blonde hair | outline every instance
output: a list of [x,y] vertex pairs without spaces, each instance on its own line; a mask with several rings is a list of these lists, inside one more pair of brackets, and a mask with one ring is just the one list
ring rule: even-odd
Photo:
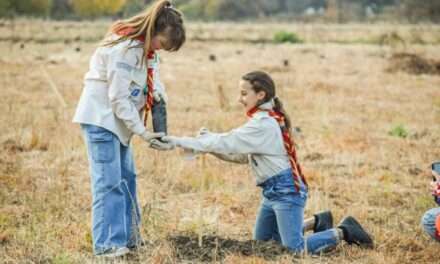
[[[130,18],[115,22],[110,28],[101,46],[112,46],[117,44],[126,40],[133,40],[141,37],[145,37],[144,48],[144,54],[147,54],[151,48],[152,39],[159,34],[165,34],[167,41],[165,49],[169,51],[175,51],[179,50],[186,40],[185,31],[183,24],[182,14],[178,10],[174,9],[170,1],[164,0],[158,0],[143,12]],[[116,39],[111,39],[111,35],[115,34],[126,31]]]

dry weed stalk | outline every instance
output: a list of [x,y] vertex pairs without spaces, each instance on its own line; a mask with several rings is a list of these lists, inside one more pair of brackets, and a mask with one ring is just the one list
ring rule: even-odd
[[67,108],[67,104],[64,99],[60,92],[55,83],[43,65],[40,65],[40,69],[47,81],[52,91],[56,96],[59,101],[59,102],[63,108]]
[[219,101],[220,107],[220,109],[224,111],[228,111],[230,108],[230,104],[228,99],[225,93],[224,89],[222,85],[218,85],[217,88]]

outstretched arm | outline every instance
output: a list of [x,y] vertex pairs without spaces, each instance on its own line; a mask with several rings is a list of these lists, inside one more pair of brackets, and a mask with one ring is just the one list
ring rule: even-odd
[[248,155],[244,154],[225,154],[213,153],[209,153],[216,157],[224,161],[237,163],[240,164],[247,164],[248,162]]
[[225,155],[236,154],[257,154],[277,155],[276,151],[273,146],[273,141],[274,133],[279,133],[279,131],[268,125],[261,120],[252,119],[239,128],[238,128],[226,133],[209,133],[197,136],[198,137],[178,137],[168,136],[161,139],[165,141],[171,142],[176,146],[195,151],[208,153],[227,154]]

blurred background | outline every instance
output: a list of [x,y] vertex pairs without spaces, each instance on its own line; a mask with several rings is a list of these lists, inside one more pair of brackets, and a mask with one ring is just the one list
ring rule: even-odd
[[[335,22],[339,23],[354,22],[375,22],[380,21],[414,23],[425,22],[440,22],[440,1],[436,0],[430,1],[406,0],[238,0],[174,0],[175,5],[190,19],[197,20],[281,20],[315,22]],[[111,17],[115,18],[129,16],[142,10],[147,5],[153,0],[0,0],[0,17],[32,16],[56,19],[73,19],[77,20],[104,17]]]
[[[186,16],[187,42],[178,52],[161,51],[161,77],[168,94],[168,132],[174,135],[195,135],[201,126],[217,132],[226,132],[245,123],[247,118],[238,102],[238,80],[247,72],[259,69],[270,73],[277,85],[277,93],[292,118],[299,157],[310,185],[309,197],[305,211],[306,218],[321,210],[332,209],[336,224],[343,216],[353,215],[372,233],[378,246],[373,250],[364,250],[342,244],[330,254],[322,257],[300,259],[301,264],[329,263],[348,264],[388,264],[439,263],[439,247],[424,234],[420,221],[423,214],[435,205],[429,190],[431,161],[440,160],[440,24],[440,0],[326,0],[175,0],[174,4]],[[91,57],[114,19],[128,17],[146,8],[153,1],[135,0],[0,0],[0,263],[96,263],[92,251],[90,178],[86,151],[80,127],[71,120],[83,88],[83,81]],[[228,263],[232,264],[297,263],[291,255],[285,254],[273,245],[257,247],[250,241],[261,194],[248,167],[224,162],[207,155],[188,160],[178,151],[159,153],[135,136],[132,144],[137,166],[139,199],[142,211],[142,232],[148,245],[123,263]],[[198,246],[199,237],[203,239],[203,247]]]

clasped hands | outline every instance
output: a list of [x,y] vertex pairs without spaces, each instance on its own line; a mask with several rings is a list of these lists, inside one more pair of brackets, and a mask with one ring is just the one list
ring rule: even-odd
[[167,150],[171,150],[175,148],[175,143],[170,140],[170,136],[166,136],[165,133],[161,132],[157,133],[154,132],[144,131],[140,136],[143,140],[147,142],[151,148],[164,151]]
[[[142,137],[148,142],[149,142],[151,148],[161,151],[167,151],[175,149],[177,145],[177,137],[171,136],[167,136],[163,133],[159,133],[143,132],[149,134],[149,137]],[[209,133],[208,129],[202,127],[199,131],[198,134],[199,136],[202,135]]]

